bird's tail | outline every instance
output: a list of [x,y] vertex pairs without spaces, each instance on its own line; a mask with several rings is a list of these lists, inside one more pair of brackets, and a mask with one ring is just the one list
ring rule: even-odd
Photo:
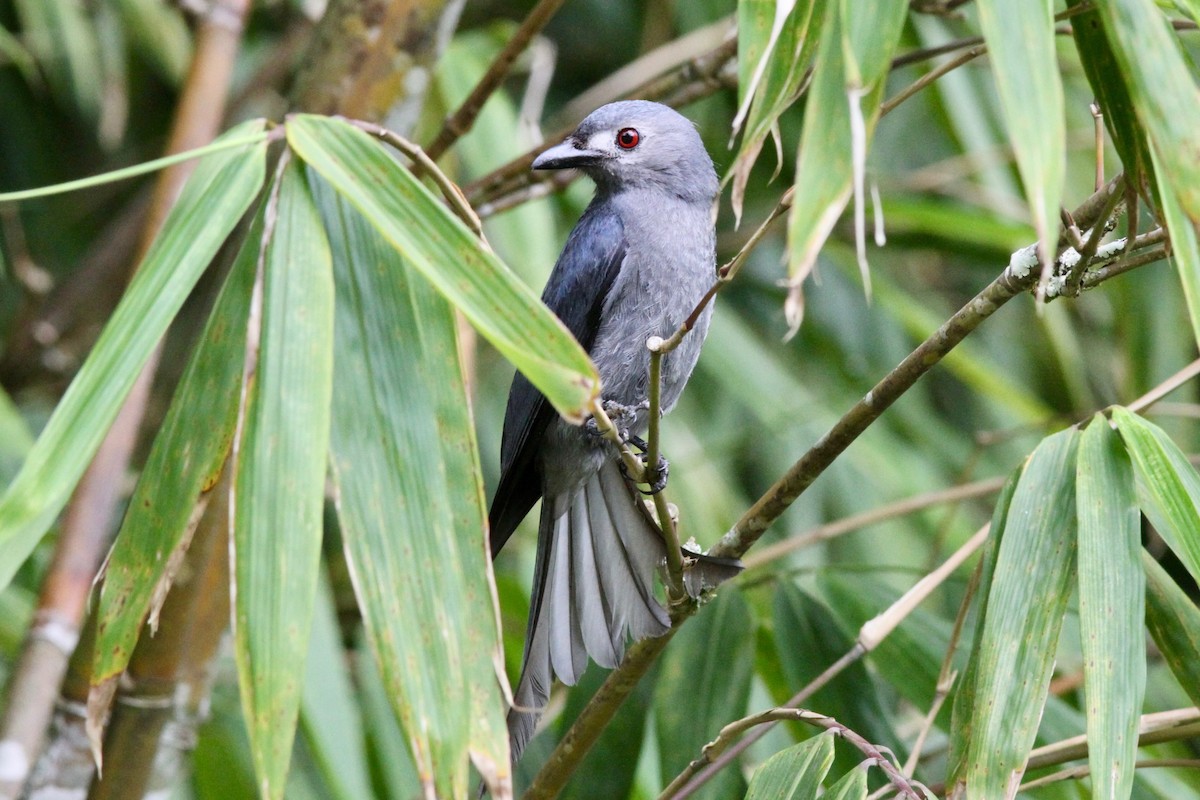
[[[573,686],[585,668],[589,657],[602,667],[613,668],[621,662],[627,641],[662,635],[670,628],[669,615],[654,596],[654,573],[666,558],[661,534],[636,493],[619,470],[619,462],[611,458],[576,492],[543,499],[530,613],[522,671],[507,720],[514,763],[533,734],[538,719],[548,699],[553,677]],[[687,582],[689,593],[696,594],[737,573],[741,562],[700,557]]]

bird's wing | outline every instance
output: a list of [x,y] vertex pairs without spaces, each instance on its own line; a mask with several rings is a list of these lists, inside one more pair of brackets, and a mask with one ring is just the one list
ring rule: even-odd
[[[606,203],[593,201],[570,235],[543,292],[542,301],[555,313],[586,351],[590,352],[598,330],[605,301],[624,260],[626,245],[623,227],[619,218]],[[505,415],[501,452],[501,476],[489,514],[492,554],[498,553],[541,494],[541,484],[537,469],[537,455],[543,434],[555,415],[553,408],[519,371],[514,378]]]

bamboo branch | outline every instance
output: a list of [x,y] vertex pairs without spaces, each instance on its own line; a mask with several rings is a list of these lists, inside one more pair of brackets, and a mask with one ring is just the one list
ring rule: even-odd
[[526,48],[535,35],[540,32],[563,4],[564,0],[540,0],[526,17],[510,40],[492,62],[485,74],[456,112],[446,119],[441,129],[425,150],[430,160],[436,161],[461,137],[469,132],[487,100],[503,81],[517,58]]
[[912,496],[907,498],[821,525],[758,550],[744,561],[747,573],[789,553],[870,525],[919,511],[934,506],[987,496],[1000,490],[1007,479],[1001,476]]

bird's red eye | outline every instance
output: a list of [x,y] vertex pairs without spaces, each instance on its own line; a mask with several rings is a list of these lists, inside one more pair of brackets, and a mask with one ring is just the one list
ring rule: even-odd
[[617,145],[623,149],[629,150],[637,146],[640,140],[640,134],[635,128],[623,128],[617,134],[616,141]]

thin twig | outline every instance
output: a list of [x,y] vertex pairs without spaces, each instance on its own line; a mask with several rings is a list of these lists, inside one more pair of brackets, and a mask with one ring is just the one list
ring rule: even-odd
[[981,583],[983,562],[981,558],[973,571],[961,601],[953,626],[945,655],[940,669],[934,697],[904,767],[904,773],[910,776],[914,774],[927,738],[934,726],[938,715],[957,677],[957,673],[952,666],[958,643],[973,599]]
[[[1091,768],[1087,765],[1081,765],[1047,775],[1021,784],[1020,791],[1024,792],[1036,788],[1065,780],[1076,780],[1089,777]],[[1185,768],[1200,769],[1200,759],[1146,759],[1135,761],[1134,769],[1180,767]]]
[[[1139,720],[1138,735],[1138,746],[1142,747],[1162,742],[1182,740],[1200,735],[1200,709],[1192,707],[1142,715]],[[1088,736],[1083,734],[1034,749],[1027,760],[1026,771],[1088,757]]]
[[1144,412],[1160,400],[1193,378],[1200,374],[1200,359],[1196,359],[1149,391],[1126,405],[1129,411],[1140,414]]
[[503,81],[519,55],[525,50],[529,43],[545,26],[562,5],[565,0],[541,0],[526,17],[467,98],[454,113],[446,119],[441,129],[425,150],[431,160],[436,161],[461,137],[470,131],[487,100]]
[[[728,748],[708,756],[703,753],[698,759],[692,761],[666,788],[659,796],[659,800],[685,800],[727,764],[734,760],[750,746],[775,726],[773,722],[757,728]],[[857,642],[848,651],[788,701],[782,708],[795,709],[830,682],[848,667],[863,657],[867,651],[861,643]]]
[[617,448],[620,456],[631,479],[638,483],[647,483],[644,466],[639,458],[633,453],[628,444],[621,436],[616,426],[607,415],[600,398],[596,398],[591,401],[589,410],[596,424],[597,428],[604,437]]
[[694,328],[704,310],[715,297],[739,272],[751,252],[762,240],[772,223],[790,209],[795,190],[789,187],[771,213],[748,239],[735,256],[717,270],[716,280],[676,331],[659,345],[659,351],[664,354],[672,351],[678,347],[684,336]]
[[1168,256],[1168,250],[1164,247],[1160,247],[1131,256],[1092,270],[1085,274],[1081,283],[1081,289],[1086,290],[1094,288],[1108,279],[1154,262],[1162,260]]
[[[704,746],[701,757],[691,764],[710,760],[720,755],[740,735],[759,726],[767,725],[772,727],[780,721],[796,721],[819,727],[840,737],[864,754],[872,765],[879,767],[887,777],[890,783],[901,795],[919,800],[923,800],[924,796],[916,791],[913,781],[903,775],[887,750],[873,744],[834,718],[804,709],[794,708],[773,708],[738,720],[723,727],[716,738]],[[658,800],[685,797],[681,794],[675,794],[674,783],[660,794]]]
[[375,123],[359,120],[347,119],[350,124],[380,139],[402,153],[416,164],[421,173],[430,177],[438,187],[447,203],[455,213],[479,239],[486,244],[481,221],[457,185],[439,169],[432,157],[417,145],[397,133]]
[[942,64],[926,73],[892,97],[880,104],[880,117],[886,115],[900,104],[949,72],[973,60],[987,51],[986,45],[980,43],[953,59]]
[[1067,275],[1064,290],[1066,294],[1074,296],[1078,294],[1081,288],[1082,276],[1095,256],[1101,239],[1109,228],[1108,223],[1123,196],[1122,190],[1113,193],[1104,206],[1097,220],[1091,228],[1088,238],[1081,248],[1077,248],[1079,259],[1070,269]]
[[986,496],[999,491],[1006,479],[1001,476],[916,495],[863,512],[817,526],[796,536],[791,537],[758,550],[744,560],[747,573],[756,568],[761,567],[789,553],[883,521],[910,514],[933,506]]

